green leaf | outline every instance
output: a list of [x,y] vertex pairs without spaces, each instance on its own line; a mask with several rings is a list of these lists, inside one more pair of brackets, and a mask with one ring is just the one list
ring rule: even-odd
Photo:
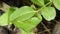
[[55,18],[56,14],[56,12],[54,8],[52,7],[46,7],[42,9],[41,12],[42,16],[48,21],[53,20]]
[[8,13],[4,13],[0,18],[0,26],[4,26],[8,25]]
[[56,8],[60,10],[60,0],[52,0]]
[[28,6],[24,6],[18,9],[12,14],[11,13],[10,19],[11,21],[15,20],[24,21],[30,18],[34,15],[36,11],[32,8]]
[[14,25],[17,27],[22,29],[27,32],[31,32],[42,20],[42,18],[39,14],[37,17],[33,17],[23,22],[19,21],[18,22],[14,22]]
[[31,0],[33,3],[39,6],[44,6],[44,0]]

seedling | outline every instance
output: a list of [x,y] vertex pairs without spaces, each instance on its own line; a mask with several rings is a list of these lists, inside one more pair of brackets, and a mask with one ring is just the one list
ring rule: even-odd
[[[21,28],[24,32],[25,31],[26,34],[31,34],[30,32],[32,32],[35,27],[40,23],[41,23],[42,19],[42,17],[46,20],[49,21],[53,20],[56,16],[56,12],[54,7],[51,7],[51,6],[53,3],[55,7],[59,10],[60,10],[60,0],[32,0],[30,1],[34,3],[30,6],[23,6],[19,8],[11,7],[0,17],[0,26],[5,26],[10,24],[14,24],[17,28]],[[37,9],[35,5],[39,6],[38,7]],[[42,15],[43,16],[41,16],[41,15]],[[27,32],[28,33],[26,33],[26,32]],[[24,33],[23,32],[23,34],[24,34]]]

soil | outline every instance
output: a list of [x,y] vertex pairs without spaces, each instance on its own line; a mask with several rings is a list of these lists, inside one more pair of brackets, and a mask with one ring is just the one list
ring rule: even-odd
[[[60,12],[57,8],[56,11],[57,15],[56,13],[56,18],[55,19],[51,21],[46,21],[43,17],[43,21],[39,24],[37,26],[35,30],[33,31],[37,34],[60,34],[60,18],[59,14],[60,16]],[[25,0],[0,0],[0,1],[4,2],[10,6],[21,7],[22,6],[29,5],[29,7],[32,3],[28,0],[23,1]],[[1,26],[0,29],[0,34],[6,34],[4,33],[9,34],[15,34],[20,33],[18,31],[20,30],[16,28],[16,30],[14,24],[12,27],[11,25],[12,30],[8,30],[8,28],[4,26]],[[4,12],[4,11],[0,9],[0,14],[3,14]],[[13,30],[15,29],[15,31]]]

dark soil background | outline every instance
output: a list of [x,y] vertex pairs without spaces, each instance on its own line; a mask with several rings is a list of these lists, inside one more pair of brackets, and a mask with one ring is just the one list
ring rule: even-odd
[[[57,12],[56,17],[55,19],[51,21],[46,21],[43,17],[43,21],[39,24],[37,26],[35,30],[33,31],[37,34],[60,34],[60,11],[59,10],[55,8],[56,10],[56,14]],[[0,4],[1,2],[0,7],[3,7],[2,3],[4,2],[10,6],[14,6],[19,8],[19,7],[27,5],[29,6],[33,3],[31,1],[27,0],[0,0]],[[12,23],[11,30],[8,30],[7,26],[1,26],[0,29],[0,34],[17,34],[18,32],[17,33],[18,29],[16,28],[14,32],[14,29],[15,27]],[[5,12],[4,11],[0,9],[0,13],[1,15]],[[37,7],[37,6],[36,5],[36,7]],[[21,32],[20,31],[20,33],[21,33]]]

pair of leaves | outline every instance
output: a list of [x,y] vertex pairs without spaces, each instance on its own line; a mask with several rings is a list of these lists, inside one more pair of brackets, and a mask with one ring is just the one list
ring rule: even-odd
[[[36,16],[38,17],[33,17],[27,20],[22,22],[23,21],[19,21],[15,22],[14,23],[15,26],[24,30],[27,32],[31,32],[42,20],[42,19],[41,15]],[[18,24],[17,25],[17,23],[18,23]]]
[[52,0],[56,8],[60,10],[60,0]]
[[44,7],[41,11],[42,16],[48,21],[50,21],[54,19],[56,15],[56,12],[54,8],[52,7]]
[[[43,7],[43,9],[39,11],[41,11],[41,13],[46,20],[49,21],[54,19],[56,15],[56,12],[54,8],[50,7]],[[46,1],[47,3],[45,4],[49,3],[47,2],[49,0],[31,0],[31,1],[39,6],[44,6],[44,1]],[[55,2],[55,0],[54,1],[55,5],[56,4],[58,3],[56,2],[57,0]],[[59,5],[60,5],[59,2],[58,5]],[[59,6],[58,6],[58,7],[59,7]]]

